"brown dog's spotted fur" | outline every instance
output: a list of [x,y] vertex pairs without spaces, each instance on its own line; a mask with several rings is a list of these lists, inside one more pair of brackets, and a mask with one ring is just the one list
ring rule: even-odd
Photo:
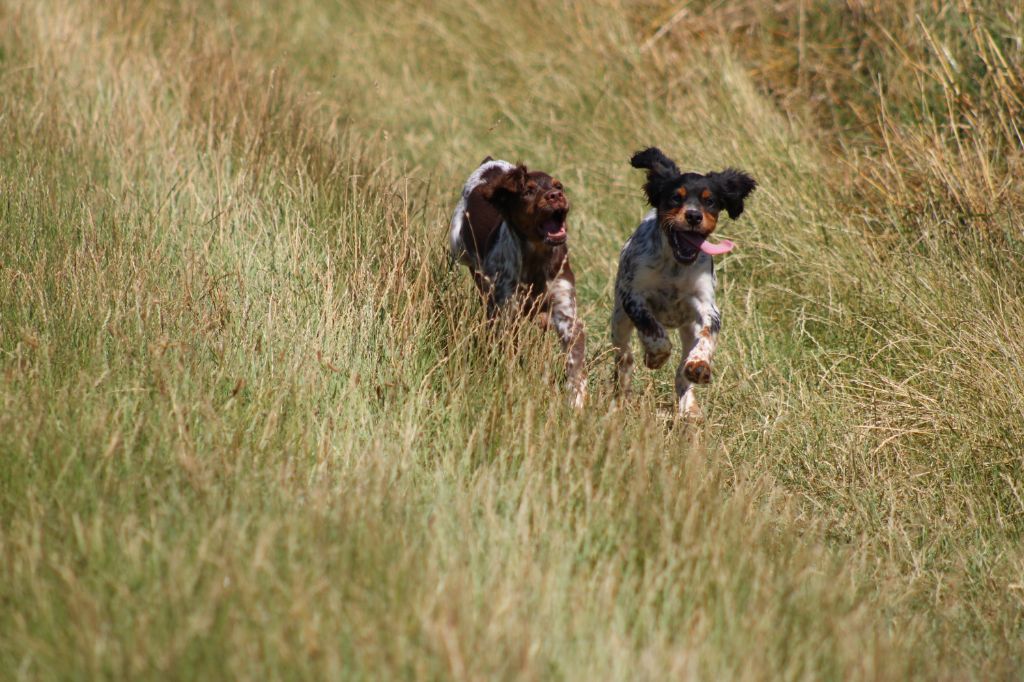
[[450,240],[452,258],[466,265],[472,273],[477,286],[486,298],[489,317],[494,318],[501,309],[513,305],[542,324],[555,330],[567,354],[566,369],[571,401],[575,406],[582,406],[585,397],[586,379],[584,369],[585,337],[582,321],[578,319],[575,297],[575,278],[569,263],[566,222],[570,206],[561,183],[546,172],[530,171],[524,166],[492,160],[488,157],[466,182],[461,199],[452,218]]

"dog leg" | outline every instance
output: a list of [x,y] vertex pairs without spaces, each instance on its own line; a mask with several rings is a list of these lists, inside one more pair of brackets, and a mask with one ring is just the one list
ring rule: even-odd
[[677,413],[679,417],[692,421],[701,421],[704,416],[696,400],[693,384],[689,369],[689,356],[686,351],[694,349],[695,337],[693,327],[689,325],[685,325],[678,330],[680,341],[683,351],[683,358],[677,368],[675,375],[675,389],[677,401]]
[[613,313],[611,323],[611,339],[615,349],[616,387],[618,394],[627,399],[631,391],[631,379],[634,362],[631,350],[631,339],[634,327],[633,323],[617,301]]
[[574,286],[566,279],[555,279],[548,284],[548,292],[550,307],[549,320],[558,335],[566,355],[566,375],[569,392],[569,402],[575,409],[582,409],[586,399],[587,379],[584,365],[585,359],[585,331],[582,321],[578,319]]
[[711,382],[712,376],[712,360],[717,343],[718,333],[720,326],[720,318],[717,308],[711,302],[699,302],[697,310],[697,316],[698,322],[692,326],[692,332],[696,340],[691,349],[686,355],[684,370],[687,377],[692,383],[706,384]]
[[671,353],[671,343],[664,328],[654,317],[641,298],[633,294],[622,292],[620,296],[622,308],[636,327],[640,341],[645,351],[645,365],[651,369],[658,369],[667,361]]
[[514,298],[517,292],[519,274],[521,267],[521,255],[506,224],[502,222],[497,243],[484,261],[483,274],[490,285],[487,310],[489,319],[494,320],[510,300]]

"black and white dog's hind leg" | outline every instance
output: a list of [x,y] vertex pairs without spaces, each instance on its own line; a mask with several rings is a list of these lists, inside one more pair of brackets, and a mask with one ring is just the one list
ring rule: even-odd
[[611,325],[611,339],[615,350],[616,390],[619,396],[627,399],[631,392],[631,384],[634,361],[631,346],[631,340],[634,328],[633,322],[625,312],[619,301],[620,297],[616,296]]

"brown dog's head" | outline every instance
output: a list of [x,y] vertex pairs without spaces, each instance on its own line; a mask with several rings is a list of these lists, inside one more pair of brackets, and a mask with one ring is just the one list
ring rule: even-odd
[[654,147],[635,153],[631,160],[631,166],[648,171],[644,190],[650,203],[657,211],[658,223],[667,237],[675,258],[682,263],[694,262],[700,250],[705,250],[704,241],[716,228],[720,210],[725,209],[731,219],[738,218],[743,212],[745,199],[756,187],[756,181],[746,173],[733,169],[705,174],[681,172],[674,162]]
[[567,238],[566,221],[570,206],[561,183],[545,172],[529,171],[524,165],[519,164],[491,180],[483,189],[483,197],[497,209],[512,228],[528,241],[553,246],[564,244]]

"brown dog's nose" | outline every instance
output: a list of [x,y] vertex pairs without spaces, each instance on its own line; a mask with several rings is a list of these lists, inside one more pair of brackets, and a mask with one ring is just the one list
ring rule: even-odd
[[564,193],[560,190],[556,189],[552,189],[545,195],[545,199],[550,203],[561,203],[565,201],[565,197]]
[[703,217],[702,213],[699,210],[686,210],[685,215],[686,221],[692,226],[698,225],[701,221]]

